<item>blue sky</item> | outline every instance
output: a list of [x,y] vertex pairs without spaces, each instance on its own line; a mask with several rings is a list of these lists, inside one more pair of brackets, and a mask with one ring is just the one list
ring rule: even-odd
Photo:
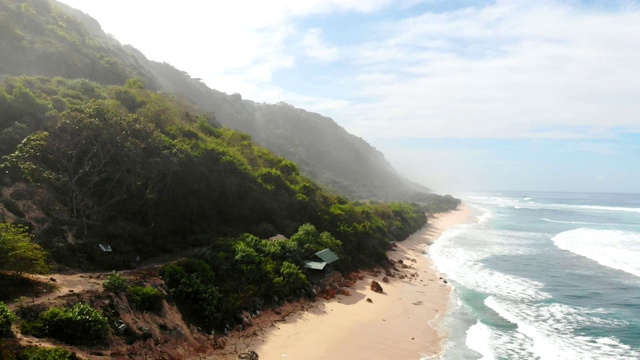
[[165,61],[206,82],[210,87],[229,93],[241,93],[244,98],[271,103],[281,101],[332,117],[336,122],[382,151],[402,175],[440,191],[467,190],[508,190],[640,192],[640,5],[639,1],[517,0],[508,1],[382,0],[291,0],[214,2],[150,0],[126,1],[62,0],[94,17],[120,42],[133,45],[154,60]]

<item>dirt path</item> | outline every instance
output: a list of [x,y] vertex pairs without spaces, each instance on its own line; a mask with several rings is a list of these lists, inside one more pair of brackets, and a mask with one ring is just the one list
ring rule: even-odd
[[[66,274],[58,273],[43,275],[25,275],[31,279],[50,284],[57,288],[52,292],[46,292],[38,296],[34,294],[25,294],[20,301],[12,300],[6,302],[9,308],[14,311],[21,305],[29,306],[55,300],[57,298],[74,293],[78,294],[89,291],[102,290],[102,284],[111,272],[107,271],[101,272],[82,272]],[[171,254],[165,254],[144,260],[141,262],[140,266],[134,269],[118,271],[118,273],[128,277],[145,280],[155,276],[159,268],[163,265],[192,255],[201,249],[197,248]]]
[[13,312],[22,305],[27,306],[52,301],[56,298],[73,293],[80,293],[93,290],[101,290],[103,282],[109,273],[95,273],[60,274],[40,275],[29,275],[28,277],[35,280],[46,283],[46,281],[57,288],[52,292],[47,292],[39,296],[23,296],[20,301],[11,301],[6,304]]

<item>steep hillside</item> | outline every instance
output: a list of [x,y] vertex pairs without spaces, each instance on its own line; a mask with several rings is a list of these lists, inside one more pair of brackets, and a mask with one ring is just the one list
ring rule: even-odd
[[394,200],[410,199],[417,192],[429,192],[425,187],[409,182],[397,174],[381,153],[361,139],[348,133],[331,119],[284,104],[260,104],[241,98],[239,94],[228,95],[212,89],[169,64],[150,61],[140,52],[130,46],[123,46],[103,32],[97,22],[87,15],[54,1],[40,0],[22,0],[18,1],[0,0],[0,74],[58,76],[69,78],[84,78],[104,84],[122,85],[128,78],[139,77],[148,89],[172,93],[179,97],[187,99],[204,110],[215,114],[215,118],[223,125],[249,134],[256,142],[297,164],[304,175],[341,194],[355,199],[364,198]]

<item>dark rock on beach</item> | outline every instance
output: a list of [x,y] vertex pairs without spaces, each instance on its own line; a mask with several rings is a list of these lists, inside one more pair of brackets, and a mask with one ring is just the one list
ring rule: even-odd
[[371,284],[370,289],[375,292],[382,293],[383,291],[383,289],[380,284],[376,281],[372,281]]

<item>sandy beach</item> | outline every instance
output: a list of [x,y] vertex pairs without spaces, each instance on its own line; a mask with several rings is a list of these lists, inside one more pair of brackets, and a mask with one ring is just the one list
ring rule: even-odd
[[[230,345],[239,351],[255,350],[261,359],[269,360],[280,359],[368,359],[416,359],[433,357],[441,352],[441,337],[429,324],[446,311],[450,288],[433,268],[431,261],[424,254],[426,244],[431,244],[449,227],[469,221],[471,213],[467,207],[463,206],[456,211],[437,215],[429,220],[429,224],[406,240],[397,244],[397,248],[389,253],[389,258],[406,264],[400,271],[406,276],[403,280],[398,276],[390,278],[388,284],[382,281],[383,273],[378,275],[371,272],[361,272],[366,277],[356,283],[349,296],[340,295],[329,301],[320,300],[286,316],[287,308],[275,314],[266,311],[256,322],[258,326],[247,330],[247,336],[239,338]],[[369,289],[372,280],[378,281],[382,285],[384,292],[379,294]],[[270,322],[267,327],[265,321]]]

